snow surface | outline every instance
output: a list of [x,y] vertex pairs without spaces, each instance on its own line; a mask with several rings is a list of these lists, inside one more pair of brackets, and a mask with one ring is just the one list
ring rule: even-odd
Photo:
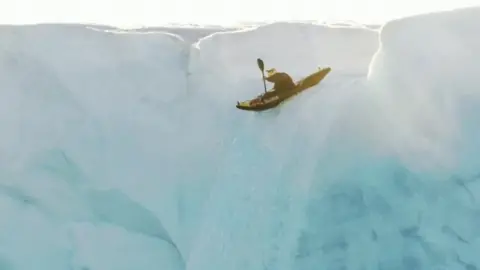
[[[245,30],[212,32],[176,31],[125,31],[91,26],[63,25],[0,26],[0,135],[0,269],[44,270],[201,269],[257,270],[364,269],[478,269],[480,207],[475,199],[480,190],[478,183],[478,124],[479,84],[480,7],[404,18],[389,22],[378,31],[367,27],[322,25],[303,23],[276,23]],[[256,114],[235,109],[236,100],[248,99],[264,90],[256,60],[260,56],[268,66],[287,72],[297,80],[321,66],[332,66],[332,71],[321,84],[272,111]]]

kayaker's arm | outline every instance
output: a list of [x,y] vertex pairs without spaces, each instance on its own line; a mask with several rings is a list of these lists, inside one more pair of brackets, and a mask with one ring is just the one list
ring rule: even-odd
[[280,78],[279,74],[275,73],[277,74],[274,74],[268,77],[265,77],[265,81],[266,80],[270,82],[273,83],[277,82]]

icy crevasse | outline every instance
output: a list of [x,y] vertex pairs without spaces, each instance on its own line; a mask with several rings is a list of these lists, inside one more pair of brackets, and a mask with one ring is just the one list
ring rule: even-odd
[[[361,78],[366,75],[369,59],[376,49],[376,32],[363,29],[333,28],[304,24],[274,24],[251,31],[216,34],[198,43],[198,51],[191,54],[191,67],[196,67],[190,78],[197,90],[195,98],[204,102],[191,107],[199,109],[191,117],[203,121],[190,121],[198,126],[195,135],[209,142],[214,140],[219,143],[204,155],[209,156],[213,150],[220,151],[213,156],[221,156],[220,161],[208,163],[198,172],[210,172],[207,179],[212,183],[186,178],[186,189],[194,190],[192,186],[200,185],[208,196],[205,204],[191,204],[196,207],[201,207],[204,215],[184,225],[194,224],[194,228],[186,230],[195,232],[189,246],[191,250],[187,262],[187,269],[225,268],[234,269],[290,269],[293,263],[297,239],[304,220],[304,208],[308,199],[308,190],[314,177],[313,166],[317,158],[309,160],[321,146],[321,138],[328,128],[332,115],[328,111],[337,104],[342,104],[351,89],[346,89],[344,94],[336,95],[329,87],[347,88],[361,82]],[[334,74],[319,87],[297,98],[305,107],[289,106],[259,115],[232,111],[231,101],[256,94],[261,83],[260,74],[255,62],[256,57],[261,57],[269,67],[288,72],[296,79],[315,70],[320,65],[337,67],[339,72]],[[356,42],[357,46],[355,50],[337,48],[339,57],[334,58],[335,50],[325,40],[340,44]],[[312,122],[324,120],[323,124],[309,126]],[[297,41],[303,45],[293,46],[292,40]],[[260,40],[254,43],[249,40]]]

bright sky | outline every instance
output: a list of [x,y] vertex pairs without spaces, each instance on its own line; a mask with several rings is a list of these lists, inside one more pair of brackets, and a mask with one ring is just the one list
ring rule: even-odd
[[171,23],[224,24],[230,24],[248,21],[297,20],[339,21],[344,20],[351,20],[363,23],[381,23],[389,19],[401,16],[432,11],[436,11],[468,6],[480,5],[480,0],[329,0],[239,0],[235,1],[229,0],[113,0],[70,0],[66,1],[58,0],[3,0],[0,6],[0,24],[19,24],[64,22],[71,23],[86,23],[105,24],[123,27],[156,26]]

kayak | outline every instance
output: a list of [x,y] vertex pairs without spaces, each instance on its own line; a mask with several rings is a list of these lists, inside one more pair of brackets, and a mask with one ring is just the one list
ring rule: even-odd
[[285,93],[277,93],[272,89],[256,97],[256,98],[240,102],[237,102],[236,107],[241,110],[252,111],[262,111],[277,107],[279,105],[293,97],[303,92],[320,83],[328,74],[331,70],[330,66],[325,68],[320,68],[315,72],[304,78],[296,82],[296,86],[292,90]]

